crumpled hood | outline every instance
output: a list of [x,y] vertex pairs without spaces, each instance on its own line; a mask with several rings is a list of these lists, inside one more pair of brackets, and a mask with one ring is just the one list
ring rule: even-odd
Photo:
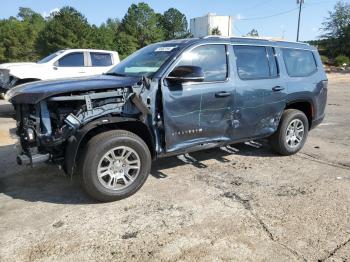
[[122,87],[133,86],[143,79],[140,77],[119,77],[107,75],[100,75],[96,76],[75,78],[44,81],[40,81],[17,86],[9,90],[4,98],[14,104],[24,103],[27,104],[35,104],[46,98],[56,95],[74,92],[84,92],[105,89],[112,89]]

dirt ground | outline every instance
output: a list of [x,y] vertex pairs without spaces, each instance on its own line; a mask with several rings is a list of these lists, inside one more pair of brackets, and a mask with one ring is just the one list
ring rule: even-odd
[[312,131],[303,150],[290,158],[273,155],[265,141],[235,145],[231,148],[214,149],[196,153],[186,156],[163,159],[154,163],[150,177],[140,191],[130,198],[117,202],[105,204],[97,203],[87,197],[81,189],[77,178],[66,178],[60,170],[52,166],[42,166],[32,169],[16,166],[14,142],[8,135],[8,129],[15,126],[15,121],[6,116],[11,107],[1,100],[0,108],[0,261],[195,261],[300,261],[350,261],[350,76],[331,76],[326,119],[318,128]]

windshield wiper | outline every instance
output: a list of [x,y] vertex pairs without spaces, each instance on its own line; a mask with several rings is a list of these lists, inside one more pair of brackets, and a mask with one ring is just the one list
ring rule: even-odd
[[107,75],[118,76],[124,77],[127,77],[127,75],[119,73],[112,72],[108,72],[103,74]]

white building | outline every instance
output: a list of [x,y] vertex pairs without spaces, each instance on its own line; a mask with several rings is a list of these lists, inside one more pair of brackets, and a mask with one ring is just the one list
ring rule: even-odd
[[232,36],[232,32],[233,20],[231,16],[220,16],[213,13],[209,13],[208,15],[202,17],[192,18],[190,21],[190,30],[191,34],[195,37],[203,37],[209,35],[211,35],[214,28],[218,28],[221,33],[222,36]]

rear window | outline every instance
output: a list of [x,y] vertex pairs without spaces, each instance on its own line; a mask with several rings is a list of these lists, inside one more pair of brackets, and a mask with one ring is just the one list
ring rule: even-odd
[[112,64],[112,62],[111,55],[107,53],[90,53],[91,61],[92,66],[97,67],[111,66]]
[[294,77],[303,77],[308,76],[317,71],[317,65],[312,51],[305,50],[287,49],[282,49],[283,56],[288,74],[289,76]]
[[274,50],[274,49],[270,47],[250,46],[233,46],[234,51],[236,58],[236,63],[239,77],[243,80],[265,79],[278,77],[279,73],[278,65]]

